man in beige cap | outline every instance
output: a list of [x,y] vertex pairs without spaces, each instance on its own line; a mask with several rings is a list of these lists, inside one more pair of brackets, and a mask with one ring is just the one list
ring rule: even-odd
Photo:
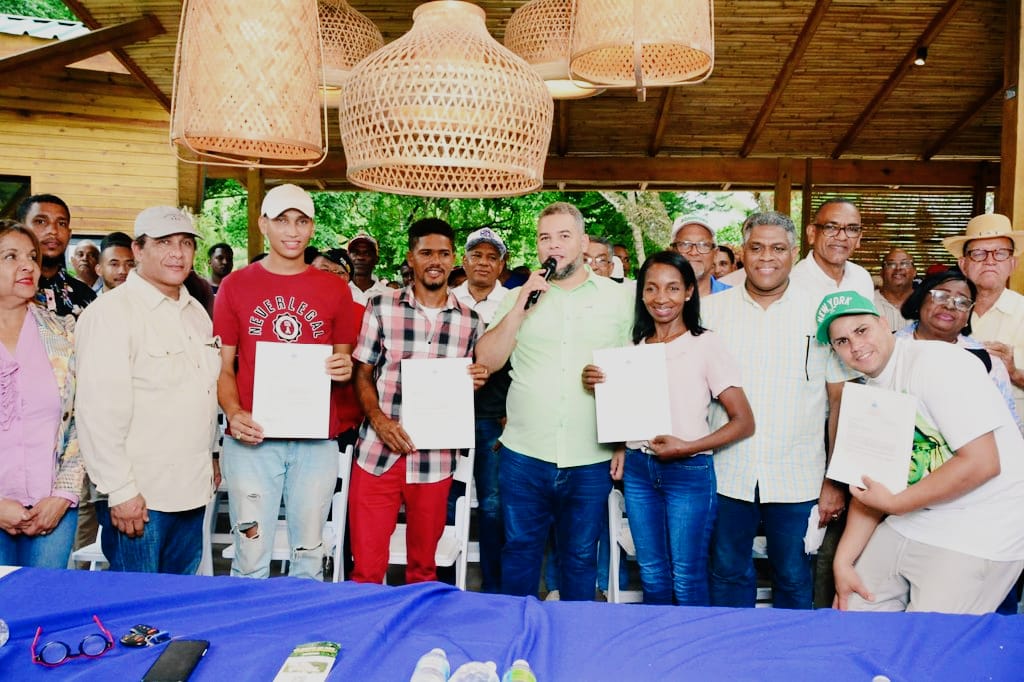
[[195,573],[201,558],[204,509],[213,492],[212,448],[216,432],[216,383],[221,361],[208,314],[182,284],[191,271],[197,238],[191,218],[175,207],[146,208],[136,219],[132,251],[136,265],[122,285],[98,298],[79,318],[76,331],[78,386],[75,409],[81,449],[89,474],[101,498],[96,503],[103,549],[112,570],[138,572]]
[[1013,230],[1009,218],[999,214],[984,214],[974,218],[968,223],[965,235],[945,238],[942,245],[958,260],[959,267],[978,289],[971,321],[972,335],[983,342],[990,353],[1003,361],[1010,376],[1018,415],[1024,407],[1024,365],[1024,296],[1009,289],[1006,283],[1019,262],[1017,258],[1024,246],[1024,232]]

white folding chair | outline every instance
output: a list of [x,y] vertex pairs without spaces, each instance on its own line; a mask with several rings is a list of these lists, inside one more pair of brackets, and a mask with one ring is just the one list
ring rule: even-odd
[[196,574],[201,575],[210,576],[214,575],[213,566],[213,532],[216,522],[219,493],[215,490],[205,509],[203,524],[202,553],[199,566]]
[[[467,456],[458,456],[453,480],[465,483],[465,493],[456,499],[455,520],[454,525],[446,525],[439,541],[435,555],[435,561],[438,566],[455,566],[456,586],[462,590],[466,590],[466,577],[469,552],[470,502],[473,494],[473,468],[475,457],[475,449],[470,449]],[[390,539],[389,554],[389,564],[407,565],[406,524],[399,523]]]
[[108,567],[109,563],[102,551],[101,540],[102,526],[98,526],[96,538],[94,542],[71,553],[69,561],[69,568],[75,568],[79,562],[83,563],[88,562],[90,571],[97,571],[102,570]]
[[[338,476],[342,481],[341,490],[332,496],[331,514],[322,531],[322,539],[325,556],[333,556],[333,572],[332,579],[335,583],[343,579],[344,566],[342,558],[347,512],[347,501],[350,481],[353,452],[352,445],[339,452],[339,467]],[[287,565],[291,558],[291,547],[289,543],[286,518],[279,518],[275,527],[271,557],[271,561],[282,561],[282,572],[287,571]],[[221,553],[224,558],[232,560],[235,556],[235,543],[231,542]]]
[[626,553],[629,558],[636,559],[636,549],[625,513],[625,505],[623,493],[613,488],[608,497],[609,543],[609,575],[607,596],[610,603],[637,603],[643,601],[643,592],[639,590],[623,590],[619,588],[618,580],[620,567],[620,548]]
[[339,477],[341,481],[341,489],[333,495],[332,502],[331,516],[328,525],[330,534],[327,527],[324,534],[325,540],[330,536],[330,542],[325,542],[325,549],[331,546],[332,566],[332,582],[339,582],[344,580],[344,546],[347,517],[347,513],[353,455],[353,448],[350,444],[339,455]]
[[[769,586],[763,587],[759,585],[756,589],[756,608],[773,607],[772,596],[772,588]],[[765,536],[755,536],[752,546],[752,557],[756,560],[767,560],[767,540]]]

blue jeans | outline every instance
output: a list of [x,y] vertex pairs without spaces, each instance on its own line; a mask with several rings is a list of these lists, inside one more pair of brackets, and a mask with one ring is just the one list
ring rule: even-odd
[[773,573],[772,586],[773,605],[777,608],[808,609],[812,608],[813,588],[810,557],[804,552],[804,540],[810,511],[817,500],[795,503],[760,503],[759,494],[755,489],[755,501],[749,502],[718,495],[718,517],[712,539],[711,582],[712,604],[716,606],[754,607],[756,602],[756,578],[751,547],[759,525],[763,521],[767,545],[768,560]]
[[559,571],[559,589],[562,600],[571,601],[593,600],[596,577],[597,542],[602,526],[601,517],[607,514],[607,498],[612,486],[607,462],[559,469],[555,464],[530,457],[503,447],[500,452],[499,481],[501,504],[505,527],[505,545],[502,551],[502,592],[522,596],[537,595],[543,554],[549,530],[554,524]]
[[258,578],[268,578],[271,558],[283,493],[290,553],[289,576],[321,580],[323,576],[323,528],[327,519],[338,474],[338,444],[333,440],[267,440],[256,446],[245,445],[230,437],[225,437],[221,459],[222,473],[228,489],[229,511],[235,542],[235,556],[231,569],[231,575]]
[[0,565],[63,569],[67,568],[77,526],[78,512],[76,508],[69,508],[51,532],[46,535],[27,536],[23,535],[11,535],[4,531],[0,531]]
[[624,469],[624,492],[629,525],[635,543],[645,604],[672,604],[673,600],[682,605],[705,606],[710,603],[708,567],[709,547],[717,509],[716,480],[712,456],[698,455],[686,458],[663,460],[637,450],[627,449]]
[[162,512],[148,509],[149,520],[144,526],[143,535],[132,539],[112,525],[108,500],[102,500],[95,503],[97,518],[102,529],[101,540],[102,549],[112,571],[179,574],[195,574],[199,566],[202,550],[203,523],[206,506],[179,512]]

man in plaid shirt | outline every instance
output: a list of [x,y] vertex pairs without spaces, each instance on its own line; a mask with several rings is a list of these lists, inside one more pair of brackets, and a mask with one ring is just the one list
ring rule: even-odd
[[[407,261],[413,272],[413,283],[402,289],[369,298],[357,346],[353,354],[355,391],[366,416],[360,431],[350,491],[350,527],[355,565],[351,580],[381,584],[387,570],[390,538],[395,529],[399,507],[404,502],[406,510],[407,583],[436,580],[435,551],[445,525],[448,496],[458,450],[418,450],[400,423],[402,359],[469,357],[485,326],[478,316],[447,290],[447,278],[454,265],[454,231],[440,219],[423,219],[409,227]],[[483,365],[471,364],[468,368],[476,389],[486,381],[490,373]]]

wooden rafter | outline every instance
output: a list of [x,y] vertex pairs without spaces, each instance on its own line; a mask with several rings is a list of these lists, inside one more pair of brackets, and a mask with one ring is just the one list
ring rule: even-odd
[[[132,58],[120,47],[110,51],[118,61],[141,83],[149,90],[165,110],[170,112],[171,102],[169,95],[163,92],[160,88]],[[68,9],[78,17],[84,25],[94,31],[102,27],[80,0],[62,0]]]
[[145,14],[140,18],[120,24],[99,29],[72,39],[56,41],[40,47],[11,55],[0,60],[0,70],[7,79],[15,78],[22,74],[34,71],[53,70],[60,69],[68,65],[118,48],[130,44],[147,40],[157,35],[163,34],[165,30],[156,17],[150,14]]
[[662,146],[667,126],[668,118],[675,94],[675,88],[665,88],[664,91],[651,140],[648,146],[647,153],[649,157],[656,157],[660,151]]
[[831,154],[831,158],[837,159],[851,147],[853,143],[912,67],[918,48],[929,46],[942,31],[965,0],[949,0],[945,6],[939,11],[919,37],[909,48],[898,65],[861,113]]
[[788,84],[800,63],[831,3],[831,0],[817,0],[778,75],[753,123],[739,152],[739,157],[746,158],[752,152],[758,140]]
[[954,124],[948,129],[933,143],[921,155],[922,160],[927,161],[931,159],[938,153],[976,118],[995,98],[1004,91],[1002,80],[997,83],[993,84],[981,97],[971,104]]
[[[602,157],[548,156],[545,169],[545,187],[564,186],[574,189],[649,185],[661,189],[731,185],[735,187],[773,187],[779,177],[779,160],[775,158],[675,157]],[[973,187],[981,180],[991,186],[998,182],[999,164],[967,161],[854,160],[813,159],[809,164],[791,163],[791,184],[803,186],[807,173],[813,171],[814,186],[878,186]],[[355,188],[345,183],[346,165],[343,151],[331,151],[313,176],[306,172],[267,170],[266,181],[287,179],[308,184],[316,178],[322,178],[332,187]],[[205,170],[210,178],[236,178],[245,183],[245,170],[210,166]]]

